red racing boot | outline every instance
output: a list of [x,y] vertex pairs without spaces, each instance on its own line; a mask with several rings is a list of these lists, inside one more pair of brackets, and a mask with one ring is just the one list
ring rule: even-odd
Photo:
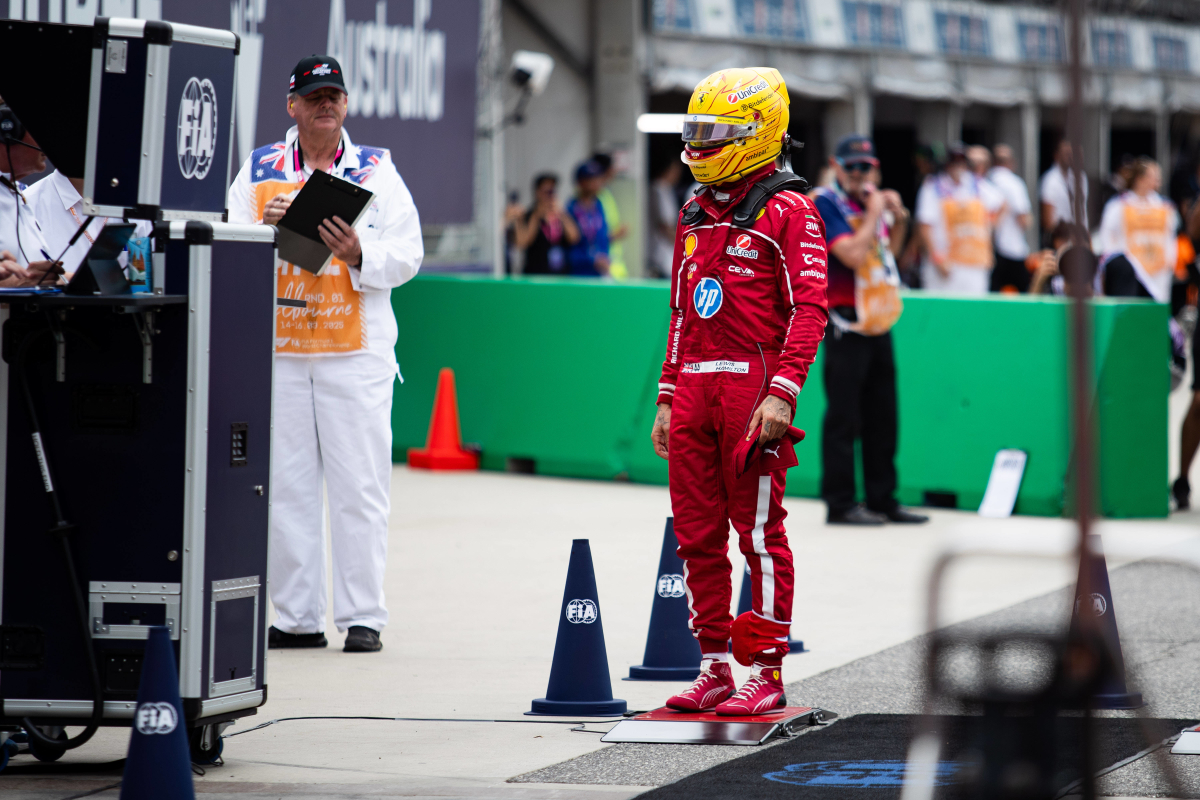
[[725,661],[713,660],[700,674],[688,689],[677,695],[673,696],[666,701],[666,706],[674,710],[688,712],[697,712],[710,711],[737,691],[729,663]]
[[746,716],[758,714],[773,713],[778,709],[785,707],[787,702],[781,677],[781,668],[777,666],[767,666],[755,663],[753,667],[752,675],[735,694],[728,699],[718,704],[715,709],[716,713],[723,716]]

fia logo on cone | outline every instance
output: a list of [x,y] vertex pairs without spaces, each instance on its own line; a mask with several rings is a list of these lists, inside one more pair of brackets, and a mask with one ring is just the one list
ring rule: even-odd
[[173,732],[177,724],[177,716],[174,706],[168,702],[148,702],[140,705],[137,710],[136,719],[136,726],[139,733],[146,735],[158,734],[163,735]]
[[682,575],[678,574],[664,574],[659,577],[657,584],[657,592],[660,597],[669,598],[679,598],[685,595],[684,581]]
[[598,609],[595,603],[589,599],[574,599],[567,604],[565,615],[568,621],[575,624],[583,623],[588,624],[595,622],[598,617]]

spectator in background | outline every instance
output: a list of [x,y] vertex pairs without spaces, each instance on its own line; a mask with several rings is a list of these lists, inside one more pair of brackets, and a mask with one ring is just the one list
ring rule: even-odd
[[918,178],[918,185],[922,185],[926,180],[938,172],[940,163],[944,158],[944,149],[939,143],[931,145],[924,144],[919,145],[915,148],[912,159],[914,168]]
[[667,161],[652,183],[650,197],[650,225],[648,273],[651,277],[670,279],[672,269],[677,226],[682,206],[677,190],[682,171],[682,163],[676,158]]
[[1112,198],[1130,190],[1132,174],[1136,160],[1131,154],[1123,154],[1121,158],[1120,167],[1109,175],[1107,179],[1100,185],[1100,209],[1104,208]]
[[921,269],[921,284],[926,289],[978,295],[987,294],[992,263],[992,232],[995,220],[1004,205],[1003,197],[990,182],[980,179],[969,171],[965,147],[960,144],[950,148],[945,170],[925,182],[918,193],[917,218],[925,254]]
[[1063,295],[1067,294],[1066,284],[1059,270],[1059,256],[1071,245],[1072,241],[1086,242],[1089,238],[1086,230],[1064,221],[1058,223],[1048,236],[1050,247],[1043,250],[1034,257],[1037,266],[1032,270],[1029,289],[1029,294]]
[[[1072,167],[1072,147],[1069,141],[1063,138],[1056,149],[1054,165],[1042,176],[1039,189],[1042,230],[1048,232],[1053,230],[1060,221],[1076,222],[1074,213],[1075,179]],[[1086,214],[1088,191],[1088,182],[1086,174],[1082,176],[1082,204]]]
[[615,174],[613,158],[608,153],[594,153],[592,159],[603,171],[603,184],[597,195],[604,214],[609,238],[609,276],[621,281],[628,277],[628,269],[624,259],[622,240],[628,235],[628,226],[621,223],[619,208],[616,199],[608,187]]
[[[921,284],[919,271],[922,251],[922,243],[919,230],[915,230],[898,259],[898,268],[902,282],[907,286],[920,289]],[[934,145],[917,145],[912,156],[912,163],[916,174],[918,191],[939,169],[939,159],[943,149],[939,143]]]
[[1026,235],[1032,220],[1030,198],[1026,184],[1013,170],[1015,159],[1013,149],[1005,144],[998,144],[994,151],[995,166],[988,172],[988,178],[1004,198],[1005,206],[997,218],[994,239],[995,261],[991,275],[990,290],[994,292],[1010,292],[1023,293],[1029,290],[1031,275],[1024,262],[1031,255]]
[[968,147],[966,152],[969,168],[973,175],[982,180],[987,179],[987,174],[992,162],[992,157],[988,148],[980,145],[973,145]]
[[568,263],[571,275],[587,277],[609,276],[609,247],[608,228],[603,209],[597,195],[603,185],[604,170],[601,165],[590,159],[579,165],[575,173],[576,195],[567,205],[567,210],[573,218],[581,235],[568,251]]
[[1173,205],[1158,193],[1161,183],[1161,170],[1154,160],[1143,156],[1134,161],[1130,181],[1130,190],[1114,197],[1105,206],[1098,235],[1100,249],[1104,255],[1121,254],[1126,256],[1141,284],[1158,303],[1169,303],[1176,262],[1177,249],[1176,232],[1179,226],[1179,217]]
[[[854,134],[840,140],[829,163],[836,177],[833,185],[815,190],[814,203],[825,224],[829,263],[827,291],[829,315],[824,341],[824,380],[827,403],[822,442],[822,495],[828,506],[827,523],[857,525],[927,522],[928,518],[902,509],[894,496],[897,483],[895,456],[898,429],[894,356],[890,330],[902,312],[895,256],[904,242],[909,215],[896,191],[879,189],[868,179],[879,167],[871,138]],[[855,439],[860,439],[867,507],[855,503]],[[895,222],[889,227],[885,215]]]
[[513,191],[509,193],[503,216],[505,236],[505,273],[510,275],[515,273],[516,263],[520,260],[517,256],[521,248],[517,247],[516,234],[517,227],[523,220],[527,210],[520,205],[518,192]]
[[581,238],[573,217],[562,208],[557,197],[558,176],[550,173],[544,173],[535,177],[533,183],[533,204],[525,214],[514,223],[515,247],[524,251],[524,274],[541,274],[564,275],[569,274],[568,249]]

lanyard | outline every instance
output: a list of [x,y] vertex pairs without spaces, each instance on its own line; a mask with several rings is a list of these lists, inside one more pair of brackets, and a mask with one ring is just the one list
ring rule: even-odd
[[[293,148],[294,167],[294,171],[303,176],[304,170],[304,161],[298,137]],[[344,142],[339,144],[339,146],[332,161],[331,166],[335,166],[339,163],[344,151]]]
[[[72,216],[81,227],[83,224],[73,207],[68,209]],[[94,243],[95,239],[86,228],[83,232],[89,243],[90,244]]]

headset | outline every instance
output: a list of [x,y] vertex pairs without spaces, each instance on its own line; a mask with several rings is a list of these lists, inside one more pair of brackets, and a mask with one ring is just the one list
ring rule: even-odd
[[26,132],[26,128],[7,103],[0,102],[0,138],[7,147],[16,144],[31,148],[40,152],[44,152],[40,147],[23,141]]
[[[41,148],[23,141],[26,134],[26,129],[7,103],[0,102],[0,137],[5,149],[5,153],[10,169],[12,169],[11,146],[15,144],[24,146],[44,153]],[[25,253],[20,238],[20,214],[22,199],[14,177],[11,185],[7,187],[13,193],[16,204],[16,243],[21,256],[28,264],[29,260]]]

